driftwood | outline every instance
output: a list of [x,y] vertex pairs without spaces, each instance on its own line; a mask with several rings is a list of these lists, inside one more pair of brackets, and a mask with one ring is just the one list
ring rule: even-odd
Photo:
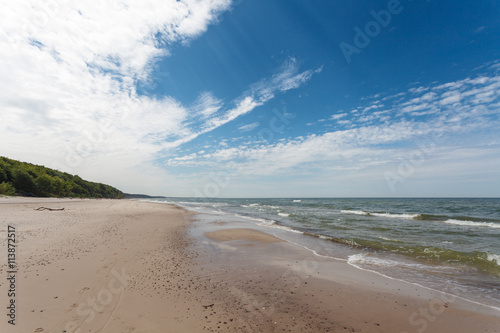
[[201,305],[206,309],[210,307],[213,307],[214,305],[215,304],[212,304],[208,305]]
[[54,211],[62,211],[66,208],[57,208],[59,209],[51,208],[44,207],[40,207],[34,210],[41,211],[45,210]]

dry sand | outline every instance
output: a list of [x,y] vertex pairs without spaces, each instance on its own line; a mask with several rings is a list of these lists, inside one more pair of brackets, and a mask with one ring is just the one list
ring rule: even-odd
[[[220,225],[220,230],[194,240],[188,237],[189,212],[175,206],[124,200],[92,200],[0,198],[0,260],[2,277],[7,276],[7,226],[16,226],[17,245],[16,250],[16,326],[9,325],[7,314],[9,282],[3,277],[0,281],[0,303],[5,312],[0,323],[0,332],[206,332],[500,332],[500,320],[496,312],[447,296],[356,269],[343,262],[318,257],[299,247],[251,229],[226,230],[228,225]],[[34,210],[40,206],[65,209],[61,211]]]

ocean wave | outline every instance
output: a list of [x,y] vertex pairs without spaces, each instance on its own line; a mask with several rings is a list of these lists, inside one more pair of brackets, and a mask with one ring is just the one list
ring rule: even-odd
[[362,215],[367,216],[371,214],[369,213],[364,211],[356,210],[341,210],[341,213],[350,214],[358,215]]
[[246,205],[242,204],[241,207],[243,207],[247,208],[260,206],[261,205],[257,203],[254,203]]
[[275,221],[262,218],[255,217],[247,215],[245,215],[234,213],[234,216],[245,219],[254,221],[260,223],[258,224],[262,223],[264,225],[270,224],[269,225],[276,223],[275,222]]
[[385,237],[381,236],[379,238],[383,240],[390,241],[390,242],[405,243],[402,241],[398,240]]
[[370,213],[370,215],[374,216],[383,217],[394,218],[411,219],[415,219],[421,216],[419,215],[421,214],[400,214],[382,213]]
[[358,248],[362,246],[355,241],[356,240],[350,239],[336,238],[334,237],[322,235],[312,232],[308,231],[304,231],[303,234],[307,236],[311,236],[317,238],[330,241],[335,243],[347,245],[352,247],[356,247]]
[[289,217],[290,215],[290,214],[278,212],[278,215],[282,217]]
[[259,223],[260,226],[271,228],[284,230],[290,232],[298,234],[305,234],[302,231],[289,227],[278,224],[277,223],[273,221],[273,223],[268,223],[268,221],[264,222]]
[[487,227],[496,229],[500,229],[500,224],[491,222],[476,222],[464,220],[449,219],[443,222],[445,223],[455,225],[465,226],[472,227]]
[[492,261],[490,262],[495,262],[496,264],[500,266],[500,255],[495,254],[491,253],[487,253],[487,260]]
[[279,224],[278,225],[276,221],[268,219],[254,217],[245,215],[236,214],[234,215],[245,219],[250,220],[257,222],[257,225],[264,227],[278,229],[284,230],[295,233],[299,234],[303,234],[303,232],[290,227],[284,226]]
[[293,200],[293,202],[301,202],[303,200]]
[[[500,276],[500,256],[491,253],[478,251],[468,252],[460,252],[445,248],[422,246],[409,246],[402,243],[384,242],[355,239],[356,243],[362,248],[407,256],[419,260],[423,260],[435,264],[443,263],[447,265],[457,266],[467,266],[476,268],[484,272]],[[353,260],[357,258],[355,256]]]
[[[389,259],[385,259],[369,256],[370,255],[359,253],[361,254],[355,254],[348,257],[348,263],[354,266],[361,264],[373,266],[384,267],[400,267],[413,268],[428,269],[432,269],[430,268],[436,269],[436,267],[429,266],[415,263],[406,263],[402,261],[398,261]],[[445,267],[439,267],[442,269]]]
[[382,213],[376,213],[368,212],[360,210],[341,210],[341,213],[358,215],[369,216],[384,217],[391,218],[412,219],[416,219],[422,216],[419,214],[402,214]]

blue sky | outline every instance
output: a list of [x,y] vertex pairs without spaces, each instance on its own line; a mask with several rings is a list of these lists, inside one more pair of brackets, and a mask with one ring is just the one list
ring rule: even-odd
[[8,4],[0,28],[0,101],[3,111],[1,155],[52,167],[115,186],[128,192],[178,196],[264,197],[375,196],[500,196],[500,5],[494,1],[320,1],[202,0],[168,1],[149,0],[139,3],[129,1],[102,3],[37,2]]

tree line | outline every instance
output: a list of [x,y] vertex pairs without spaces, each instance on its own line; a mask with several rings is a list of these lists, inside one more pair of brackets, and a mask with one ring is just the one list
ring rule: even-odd
[[111,186],[100,183],[91,182],[84,180],[78,176],[59,171],[42,166],[14,160],[0,156],[0,194],[7,195],[39,196],[42,197],[68,197],[91,198],[123,198],[123,192]]

